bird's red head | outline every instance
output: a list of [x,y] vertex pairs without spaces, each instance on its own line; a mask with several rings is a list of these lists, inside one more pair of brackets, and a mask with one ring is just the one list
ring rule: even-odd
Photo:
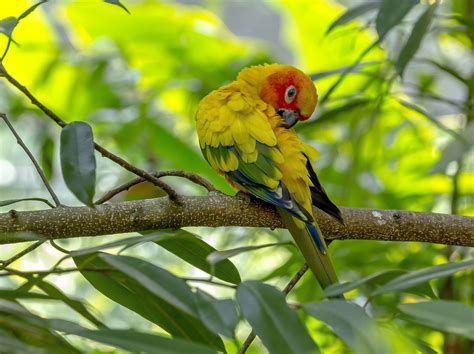
[[289,65],[273,64],[265,66],[267,74],[261,85],[260,94],[262,100],[274,107],[279,114],[287,120],[285,116],[292,115],[294,122],[291,122],[290,126],[294,125],[298,120],[303,121],[309,118],[315,110],[318,98],[316,89],[310,77],[301,71]]

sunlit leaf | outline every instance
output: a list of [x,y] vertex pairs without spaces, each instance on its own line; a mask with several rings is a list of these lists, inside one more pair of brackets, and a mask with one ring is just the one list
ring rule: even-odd
[[364,72],[363,72],[359,69],[362,67],[376,65],[381,63],[381,61],[377,61],[373,60],[374,61],[369,61],[361,62],[354,66],[355,65],[350,65],[341,67],[337,69],[323,71],[321,72],[317,72],[309,75],[313,81],[316,81],[333,75],[340,74],[347,72],[354,73],[362,73],[366,75],[370,75],[370,73]]
[[322,321],[330,327],[355,353],[366,354],[380,354],[389,352],[386,340],[377,326],[376,322],[369,317],[362,308],[350,302],[339,300],[331,300],[327,301],[315,302],[302,305],[305,311],[309,314]]
[[330,33],[333,29],[341,25],[345,24],[366,13],[370,11],[378,8],[379,3],[375,1],[373,2],[369,2],[360,4],[350,8],[331,24],[326,33]]
[[255,281],[246,281],[241,284],[237,291],[236,297],[243,315],[250,324],[257,335],[271,353],[319,353],[318,348],[309,335],[306,329],[298,317],[295,311],[286,304],[285,295],[280,291],[269,285]]
[[447,127],[443,124],[435,117],[430,114],[430,113],[420,106],[415,103],[410,102],[403,99],[398,99],[398,102],[402,105],[422,115],[435,125],[440,129],[448,133],[454,137],[458,139],[462,139],[463,141],[463,137],[461,136],[455,131]]
[[103,0],[104,2],[114,5],[118,6],[124,10],[129,14],[130,14],[129,10],[122,4],[120,0]]
[[214,298],[205,292],[197,288],[196,295],[196,305],[198,312],[200,318],[207,327],[212,331],[223,335],[229,338],[233,338],[235,329],[239,319],[237,311],[234,302],[229,299],[219,300]]
[[207,329],[201,321],[196,318],[177,308],[165,300],[151,292],[134,279],[119,271],[111,271],[110,265],[100,257],[104,253],[95,253],[73,258],[82,275],[100,292],[112,300],[129,309],[159,326],[169,333],[174,337],[179,337],[190,341],[202,343],[218,350],[223,350],[224,346],[222,340],[216,335]]
[[238,285],[241,281],[240,275],[234,264],[229,260],[224,260],[213,266],[207,262],[207,258],[216,252],[216,249],[201,239],[196,235],[181,229],[177,230],[162,230],[158,232],[164,236],[155,243],[192,265],[205,272],[225,281]]
[[441,331],[458,335],[474,340],[474,308],[465,305],[459,302],[442,300],[429,301],[409,304],[400,304],[398,307],[400,311],[409,316],[409,319],[422,325],[436,329]]
[[60,147],[61,166],[65,183],[71,191],[80,201],[89,206],[93,206],[93,198],[95,190],[96,170],[96,162],[94,152],[94,144],[92,130],[90,126],[84,122],[72,122],[63,128],[61,132]]
[[419,1],[417,0],[401,0],[397,1],[389,0],[381,0],[379,10],[376,19],[376,28],[379,38],[379,42],[383,40],[386,34],[395,26],[401,23],[402,20]]
[[383,271],[377,272],[351,282],[347,282],[339,284],[333,284],[327,287],[323,291],[323,295],[326,297],[332,297],[340,295],[357,288],[364,284],[369,284],[383,277],[390,276],[394,277],[402,273],[403,275],[407,271],[399,270],[385,270]]
[[437,3],[433,3],[432,5],[428,6],[424,13],[421,15],[413,27],[412,31],[400,53],[395,65],[397,71],[400,76],[402,76],[406,66],[414,56],[418,50],[423,39],[428,29],[434,14],[434,12],[437,6]]
[[49,1],[47,0],[43,0],[35,4],[29,8],[20,15],[18,19],[18,22],[23,19],[30,15],[37,7]]
[[325,122],[334,122],[335,119],[341,119],[345,118],[350,117],[350,112],[353,110],[366,107],[374,101],[368,98],[363,97],[361,98],[355,98],[351,99],[344,103],[335,107],[327,108],[313,120],[303,124],[297,126],[296,131],[304,131],[312,128],[316,125],[321,124]]
[[420,284],[431,280],[448,276],[457,272],[470,269],[474,269],[474,259],[460,262],[452,262],[426,268],[411,272],[400,276],[394,279],[377,289],[373,291],[372,296],[378,295],[390,291],[398,291],[413,287]]
[[227,250],[221,251],[215,251],[207,256],[207,262],[212,265],[217,264],[230,258],[240,254],[252,251],[270,247],[281,246],[294,245],[290,242],[278,242],[274,243],[252,246],[245,246]]

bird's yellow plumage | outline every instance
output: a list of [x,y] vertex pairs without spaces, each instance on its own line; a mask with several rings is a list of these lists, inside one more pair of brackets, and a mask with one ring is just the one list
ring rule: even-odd
[[[312,250],[301,250],[314,272],[319,268],[325,275],[318,278],[323,286],[335,281],[336,277],[329,259],[326,254],[326,247],[317,225],[313,224],[312,209],[315,195],[321,196],[335,215],[340,217],[337,208],[329,201],[318,181],[309,161],[318,158],[318,152],[312,147],[302,142],[291,127],[296,122],[295,117],[300,120],[306,120],[313,111],[317,101],[316,89],[310,79],[300,71],[290,66],[277,64],[244,68],[235,81],[212,92],[200,102],[196,115],[196,125],[201,148],[206,159],[212,167],[225,176],[236,187],[277,206],[290,231],[301,248],[312,248]],[[317,261],[312,262],[307,259],[315,257]]]

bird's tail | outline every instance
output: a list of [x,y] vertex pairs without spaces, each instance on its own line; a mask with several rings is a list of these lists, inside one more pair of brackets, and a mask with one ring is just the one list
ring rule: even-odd
[[339,282],[333,265],[327,251],[327,247],[321,232],[316,222],[312,223],[305,223],[282,209],[278,209],[284,224],[290,232],[304,257],[307,264],[315,276],[322,287],[325,288],[331,284]]

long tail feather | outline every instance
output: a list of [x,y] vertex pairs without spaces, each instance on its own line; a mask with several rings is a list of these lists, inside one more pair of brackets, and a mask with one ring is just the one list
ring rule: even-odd
[[332,262],[327,252],[327,247],[323,238],[320,230],[316,223],[312,224],[305,224],[286,211],[279,208],[278,209],[284,224],[288,229],[293,237],[305,259],[309,267],[322,287],[323,288],[338,282],[338,279]]

